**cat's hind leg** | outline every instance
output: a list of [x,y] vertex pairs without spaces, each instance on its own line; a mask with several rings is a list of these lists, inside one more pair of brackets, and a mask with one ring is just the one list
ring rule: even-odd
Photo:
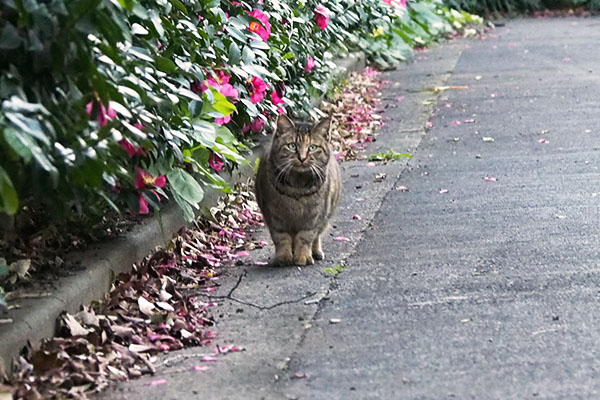
[[299,265],[310,265],[314,264],[314,260],[312,256],[312,249],[311,247],[314,239],[315,233],[312,231],[300,231],[295,235],[294,240],[293,254],[294,264]]
[[273,261],[273,265],[290,265],[294,263],[294,258],[292,250],[292,238],[290,234],[285,232],[270,232],[275,246],[276,252],[275,258]]
[[314,240],[312,243],[312,257],[316,260],[321,260],[325,257],[324,253],[322,249],[322,241],[320,233]]

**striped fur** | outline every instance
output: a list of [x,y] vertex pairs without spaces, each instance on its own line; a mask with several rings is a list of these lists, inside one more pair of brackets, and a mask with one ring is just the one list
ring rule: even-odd
[[337,206],[341,191],[341,179],[340,170],[329,144],[330,118],[325,119],[313,126],[301,123],[297,126],[283,114],[278,120],[270,149],[261,160],[257,174],[255,190],[258,203],[275,245],[276,253],[273,263],[277,265],[307,265],[324,258],[321,239]]

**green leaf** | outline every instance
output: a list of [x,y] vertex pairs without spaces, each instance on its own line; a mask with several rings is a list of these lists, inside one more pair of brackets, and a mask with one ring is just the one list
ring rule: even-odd
[[240,60],[241,56],[241,54],[239,46],[234,42],[232,42],[229,47],[229,60],[231,64],[238,64]]
[[169,1],[173,6],[186,15],[188,15],[188,11],[184,4],[179,0],[169,0]]
[[17,193],[10,178],[4,169],[0,166],[0,211],[2,211],[9,215],[14,215],[17,211],[19,202]]
[[134,1],[132,0],[117,0],[118,2],[121,6],[129,11],[132,11],[134,3]]
[[6,127],[3,132],[4,138],[9,146],[28,164],[31,160],[33,155],[32,154],[31,148],[36,145],[34,141],[28,136],[10,127]]
[[233,37],[238,40],[245,43],[247,40],[247,36],[239,30],[239,29],[232,25],[227,25],[225,28],[228,33]]
[[198,203],[203,199],[204,193],[202,188],[193,176],[182,169],[177,168],[167,172],[167,178],[169,182],[171,190],[192,206],[197,207]]
[[177,65],[171,60],[165,57],[159,56],[155,58],[155,64],[158,69],[164,72],[171,73],[175,72],[177,69]]
[[7,22],[0,34],[0,49],[5,50],[9,50],[18,48],[22,44],[23,40],[20,36],[16,28],[11,24]]

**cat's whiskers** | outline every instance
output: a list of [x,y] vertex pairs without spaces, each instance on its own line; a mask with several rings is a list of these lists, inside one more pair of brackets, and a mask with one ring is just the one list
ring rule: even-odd
[[313,177],[317,178],[320,182],[324,182],[325,180],[325,172],[323,168],[319,165],[317,164],[313,164],[309,167],[313,175]]
[[288,177],[291,170],[293,166],[292,162],[289,159],[279,170],[277,175],[276,178],[278,182],[284,182]]

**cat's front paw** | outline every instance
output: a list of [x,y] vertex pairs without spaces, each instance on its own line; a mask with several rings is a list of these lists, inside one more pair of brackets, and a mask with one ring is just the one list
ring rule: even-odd
[[312,257],[316,260],[323,260],[325,256],[323,251],[321,250],[319,250],[313,249],[312,253]]
[[286,266],[295,264],[292,254],[277,254],[274,259],[272,263],[275,266]]
[[310,265],[314,264],[314,260],[312,256],[304,254],[299,254],[301,255],[294,256],[294,264],[299,266]]

